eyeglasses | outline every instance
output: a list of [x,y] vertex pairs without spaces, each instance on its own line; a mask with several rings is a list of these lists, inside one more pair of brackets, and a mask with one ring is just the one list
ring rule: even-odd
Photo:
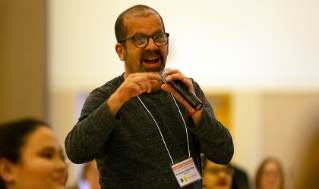
[[222,172],[223,172],[228,175],[234,175],[234,169],[231,167],[226,167],[222,168],[213,168],[206,170],[204,170],[205,173],[209,173],[213,175],[217,175]]
[[134,44],[137,48],[143,48],[147,46],[149,42],[149,38],[152,37],[154,42],[157,46],[164,46],[166,45],[168,41],[169,33],[159,33],[152,36],[148,36],[143,34],[140,34],[127,38],[121,40],[120,43],[126,40],[131,39],[133,40]]

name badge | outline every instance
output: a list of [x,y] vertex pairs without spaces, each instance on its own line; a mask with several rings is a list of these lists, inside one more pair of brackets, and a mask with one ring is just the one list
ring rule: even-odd
[[180,187],[184,187],[184,186],[192,183],[196,181],[201,179],[201,177],[196,167],[192,158],[189,158],[187,159],[171,166],[175,176],[177,180]]

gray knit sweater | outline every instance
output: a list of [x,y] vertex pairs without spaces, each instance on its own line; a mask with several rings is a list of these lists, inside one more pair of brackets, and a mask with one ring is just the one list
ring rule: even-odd
[[[84,105],[79,120],[67,136],[65,142],[65,147],[68,158],[75,163],[84,163],[96,159],[100,175],[100,184],[102,189],[108,188],[151,188],[153,189],[180,188],[171,168],[171,160],[166,149],[158,129],[154,121],[137,97],[132,98],[121,107],[116,117],[112,117],[107,105],[106,101],[124,81],[123,75],[117,77],[91,92]],[[204,110],[202,118],[195,128],[191,117],[186,114],[185,107],[177,101],[177,103],[187,125],[188,130],[189,144],[190,152],[199,171],[202,175],[200,153],[204,153],[207,158],[216,163],[223,164],[228,164],[232,157],[234,151],[232,138],[229,132],[215,117],[212,109],[204,94],[196,82],[193,82],[197,97],[204,97]],[[144,93],[139,96],[156,121],[161,131],[168,149],[175,164],[188,158],[187,138],[183,120],[178,110],[170,93],[161,89],[150,93]],[[200,189],[202,184],[200,180],[184,187],[185,189],[192,188]]]

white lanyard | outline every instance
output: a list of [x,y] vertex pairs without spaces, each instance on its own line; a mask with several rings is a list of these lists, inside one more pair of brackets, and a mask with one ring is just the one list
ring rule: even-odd
[[[137,97],[140,101],[141,103],[150,115],[154,121],[159,131],[162,138],[162,140],[164,144],[170,158],[172,162],[172,165],[174,165],[174,162],[168,149],[162,134],[160,129],[155,119],[145,105],[142,101],[138,95]],[[187,140],[188,150],[189,156],[190,158],[189,142],[187,129],[185,121],[179,108],[177,104],[175,99],[171,93],[171,95],[176,105],[181,116],[184,123],[185,128],[186,132]]]

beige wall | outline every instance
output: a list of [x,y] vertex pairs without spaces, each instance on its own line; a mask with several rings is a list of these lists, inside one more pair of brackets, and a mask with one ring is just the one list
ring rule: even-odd
[[319,92],[311,91],[292,91],[279,90],[275,91],[255,92],[243,92],[233,95],[232,111],[233,117],[232,121],[234,130],[233,135],[235,143],[235,155],[233,161],[236,164],[246,169],[251,179],[251,182],[254,182],[256,170],[265,157],[276,157],[282,162],[285,172],[286,184],[291,187],[294,179],[298,177],[298,170],[303,155],[304,149],[313,133],[319,132],[319,127],[317,115],[319,112]]
[[49,62],[50,90],[71,90],[76,91],[99,86],[122,72],[124,63],[120,61],[115,51],[115,43],[114,24],[117,17],[122,11],[135,4],[146,4],[156,9],[163,17],[166,29],[170,33],[169,54],[167,61],[167,67],[180,69],[185,75],[192,77],[203,86],[210,88],[220,88],[230,90],[241,90],[245,88],[262,89],[300,88],[305,89],[319,88],[319,34],[319,1],[313,0],[270,0],[266,1],[256,0],[199,0],[195,1],[191,0],[180,1],[162,0],[160,4],[155,0],[88,1],[80,0],[48,0],[49,48]]
[[263,114],[264,120],[264,137],[265,145],[264,152],[265,156],[274,156],[279,158],[283,163],[287,181],[289,184],[294,179],[298,177],[300,167],[299,166],[306,152],[307,146],[315,134],[319,132],[319,92],[299,92],[301,91],[293,93],[285,92],[265,93],[263,108],[264,112]]
[[0,2],[0,92],[0,122],[3,122],[18,118],[29,116],[36,117],[43,119],[47,119],[47,86],[46,63],[46,12],[45,1],[40,0],[24,1],[12,1],[6,0]]

